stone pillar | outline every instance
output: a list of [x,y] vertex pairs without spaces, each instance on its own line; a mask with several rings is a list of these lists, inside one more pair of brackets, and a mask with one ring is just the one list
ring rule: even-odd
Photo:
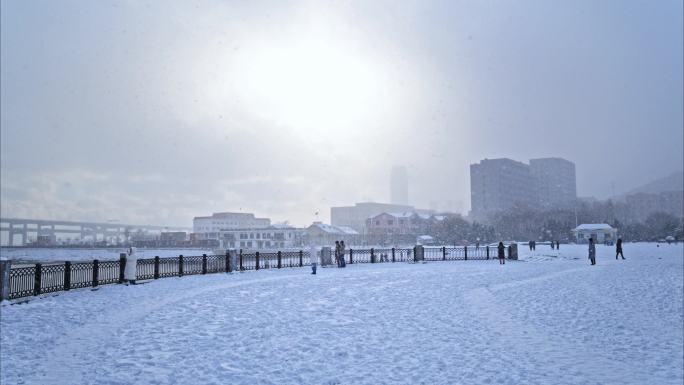
[[332,264],[332,254],[331,247],[322,247],[321,250],[321,256],[320,260],[321,266],[333,265]]
[[414,261],[416,262],[420,261],[424,261],[424,247],[421,245],[416,245],[414,249]]
[[518,247],[517,243],[512,243],[510,246],[509,259],[514,260],[518,260]]
[[0,260],[0,300],[8,300],[10,295],[10,287],[9,283],[11,264],[11,260]]

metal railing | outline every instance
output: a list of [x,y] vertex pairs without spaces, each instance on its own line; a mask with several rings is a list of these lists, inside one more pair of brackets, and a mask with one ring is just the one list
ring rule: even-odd
[[[4,295],[8,300],[79,288],[92,287],[109,284],[124,283],[124,272],[126,259],[123,254],[119,261],[109,261],[68,262],[57,264],[38,264],[27,266],[9,267],[8,283],[2,283],[6,289]],[[148,280],[169,277],[239,271],[288,268],[310,266],[309,251],[291,251],[263,252],[238,250],[236,254],[189,256],[137,259],[136,270],[136,280]],[[344,257],[347,264],[374,263],[413,262],[416,254],[416,248],[386,248],[354,249],[350,248],[345,251]],[[443,247],[423,247],[423,261],[481,260],[496,259],[497,250],[488,246],[474,247]],[[510,247],[507,253],[510,257]]]

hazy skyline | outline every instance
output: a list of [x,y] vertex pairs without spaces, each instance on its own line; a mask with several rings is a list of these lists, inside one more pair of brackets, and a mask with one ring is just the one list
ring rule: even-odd
[[389,203],[389,175],[394,164],[407,166],[411,204],[422,207],[456,201],[470,207],[469,165],[485,158],[507,157],[523,162],[542,157],[562,157],[576,163],[578,196],[610,197],[613,182],[616,195],[684,168],[682,1],[560,1],[326,2],[21,1],[1,3],[1,211],[3,216],[83,220],[117,219],[129,223],[189,225],[193,217],[223,211],[244,211],[303,226],[316,219],[329,221],[329,207],[371,200]]

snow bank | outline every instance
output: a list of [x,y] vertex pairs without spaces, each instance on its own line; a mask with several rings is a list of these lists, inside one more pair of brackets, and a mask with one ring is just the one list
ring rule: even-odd
[[625,244],[626,261],[615,261],[611,248],[598,247],[598,266],[589,266],[584,246],[561,246],[561,251],[520,249],[522,261],[500,265],[493,261],[430,262],[425,264],[396,263],[352,265],[345,269],[323,268],[315,277],[306,269],[289,269],[164,279],[139,286],[109,285],[96,291],[80,290],[19,305],[3,306],[0,321],[0,382],[10,384],[123,384],[146,383],[200,384],[217,383],[246,384],[262,383],[275,384],[323,383],[332,384],[424,383],[437,384],[529,384],[562,383],[681,384],[683,380],[683,245]]

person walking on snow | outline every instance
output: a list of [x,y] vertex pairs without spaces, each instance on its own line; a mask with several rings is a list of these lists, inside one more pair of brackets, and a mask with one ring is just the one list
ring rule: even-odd
[[623,254],[622,243],[622,239],[620,238],[619,237],[616,243],[616,260],[618,259],[618,255],[620,255],[624,261],[625,258]]
[[340,242],[340,253],[339,257],[340,259],[340,267],[344,268],[345,266],[346,268],[345,253],[345,245],[343,240],[341,241]]
[[498,252],[498,257],[500,264],[505,264],[505,248],[503,242],[500,241],[497,248]]
[[591,265],[595,265],[596,263],[596,254],[595,245],[593,239],[594,238],[589,238],[589,258],[591,262]]
[[124,270],[124,279],[131,284],[136,284],[137,257],[136,255],[137,247],[130,247],[126,257],[126,262]]
[[335,261],[338,267],[340,267],[339,255],[340,245],[339,241],[335,241],[335,248],[334,253]]
[[316,272],[318,260],[317,248],[312,242],[309,247],[309,257],[312,270],[311,274],[316,276]]

